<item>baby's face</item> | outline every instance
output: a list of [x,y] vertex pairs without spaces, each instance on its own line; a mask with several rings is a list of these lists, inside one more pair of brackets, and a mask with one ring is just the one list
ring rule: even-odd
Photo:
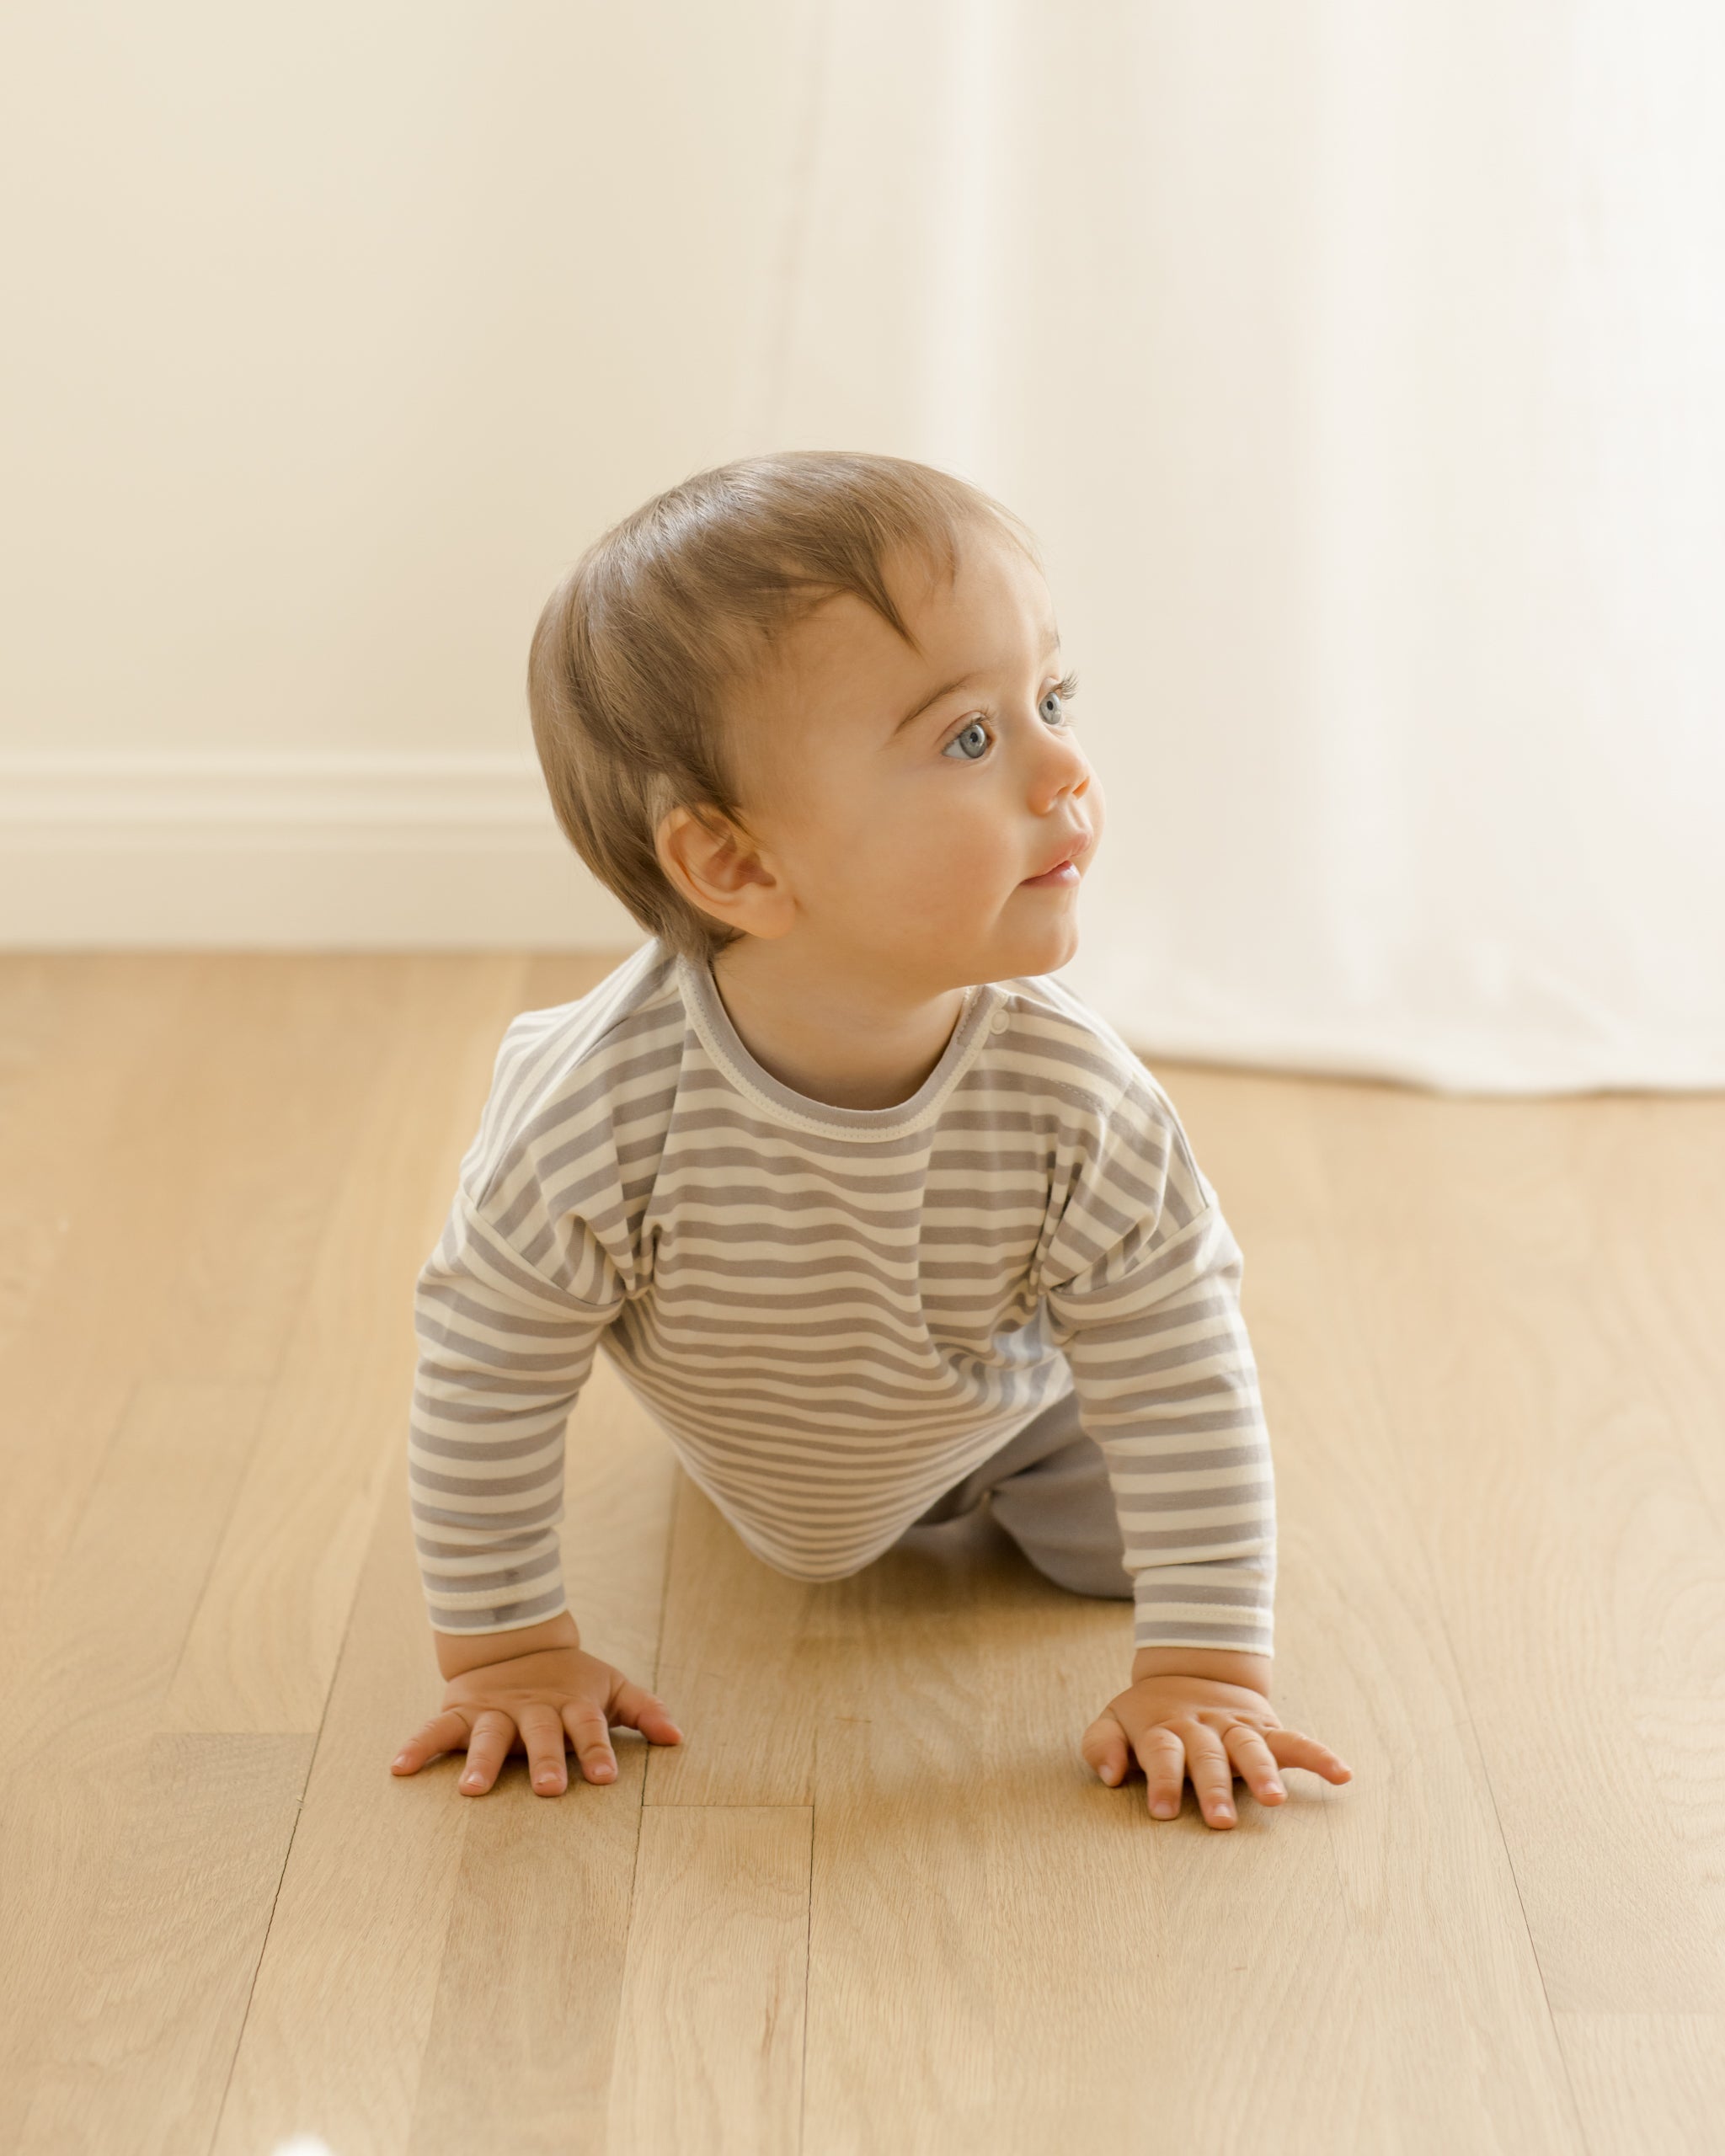
[[913,558],[890,577],[894,597],[918,645],[912,650],[874,611],[848,595],[825,602],[783,635],[775,664],[750,695],[745,767],[759,782],[744,808],[751,831],[789,885],[797,933],[818,944],[835,964],[932,994],[974,983],[1051,972],[1077,949],[1077,891],[1102,834],[1101,793],[1075,735],[1049,597],[1041,574],[1007,541],[979,530],[963,535],[957,574],[950,583]]

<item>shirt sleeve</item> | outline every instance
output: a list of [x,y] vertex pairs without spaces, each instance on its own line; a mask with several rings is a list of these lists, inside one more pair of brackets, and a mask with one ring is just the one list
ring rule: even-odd
[[[565,1609],[558,1529],[563,1515],[564,1429],[603,1334],[629,1289],[627,1228],[608,1134],[590,1134],[559,1155],[566,1177],[574,1150],[576,1204],[563,1188],[552,1198],[531,1147],[498,1147],[494,1099],[464,1168],[440,1242],[419,1272],[413,1299],[418,1359],[409,1427],[409,1498],[422,1582],[433,1629],[454,1633],[489,1633],[541,1622]],[[467,1180],[489,1150],[491,1161],[474,1193]]]
[[1238,1305],[1244,1259],[1169,1105],[1130,1091],[1077,1150],[1041,1271],[1055,1338],[1071,1364],[1085,1428],[1103,1451],[1135,1586],[1135,1646],[1195,1646],[1272,1656],[1276,1547],[1273,1465],[1252,1352]]

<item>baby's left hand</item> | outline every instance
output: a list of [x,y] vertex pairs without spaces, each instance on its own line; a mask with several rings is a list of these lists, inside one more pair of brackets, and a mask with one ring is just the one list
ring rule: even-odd
[[1286,1800],[1278,1766],[1295,1766],[1316,1773],[1335,1785],[1350,1780],[1352,1769],[1325,1746],[1281,1725],[1265,1695],[1248,1686],[1194,1675],[1164,1673],[1143,1677],[1112,1700],[1084,1735],[1081,1754],[1104,1782],[1114,1786],[1126,1778],[1135,1756],[1146,1774],[1149,1809],[1154,1817],[1172,1818],[1178,1811],[1188,1771],[1208,1824],[1220,1829],[1236,1824],[1231,1782],[1237,1773],[1261,1803],[1275,1806]]

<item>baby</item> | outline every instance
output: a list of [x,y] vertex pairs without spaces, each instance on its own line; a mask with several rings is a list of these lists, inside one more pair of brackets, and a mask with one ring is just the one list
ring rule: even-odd
[[566,1738],[590,1783],[616,1776],[611,1726],[679,1743],[667,1706],[583,1647],[562,1588],[559,1543],[564,1425],[601,1344],[698,1484],[760,1560],[804,1581],[853,1574],[915,1528],[989,1507],[1033,1566],[1068,1591],[1135,1602],[1131,1678],[1085,1732],[1082,1757],[1108,1785],[1142,1766],[1153,1816],[1176,1815],[1188,1774],[1210,1827],[1234,1823],[1233,1776],[1274,1806],[1287,1766],[1346,1782],[1350,1769],[1271,1710],[1274,1480],[1252,1354],[1237,1307],[1242,1258],[1168,1097],[1113,1030],[1052,976],[1075,954],[1078,889],[1102,835],[1101,792],[1077,739],[1050,602],[1028,533],[999,504],[945,473],[885,456],[809,453],[753,457],[698,476],[652,500],[595,542],[547,602],[532,641],[528,689],[537,749],[562,829],[653,938],[585,997],[512,1022],[441,1242],[419,1273],[409,1469],[417,1546],[446,1692],[442,1707],[393,1761],[398,1774],[465,1747],[464,1793],[489,1790],[510,1749],[525,1750],[536,1791],[564,1790]]

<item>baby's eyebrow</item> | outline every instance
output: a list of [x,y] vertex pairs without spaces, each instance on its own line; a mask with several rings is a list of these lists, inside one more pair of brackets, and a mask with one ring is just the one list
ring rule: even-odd
[[950,695],[970,685],[977,677],[972,675],[959,678],[936,689],[899,721],[894,730],[895,738],[932,707]]
[[[972,674],[952,680],[935,689],[900,719],[894,729],[895,739],[927,710],[946,697],[968,686],[980,677]],[[1058,630],[1051,628],[1047,632],[1042,655],[1045,660],[1059,648],[1060,639]]]

